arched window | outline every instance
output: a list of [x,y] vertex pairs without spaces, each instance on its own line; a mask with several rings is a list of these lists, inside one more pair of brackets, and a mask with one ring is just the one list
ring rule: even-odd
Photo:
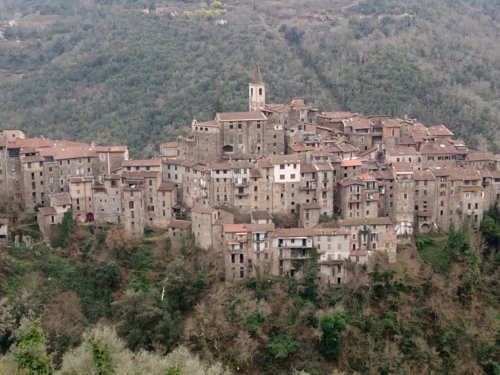
[[251,96],[253,96],[254,92],[253,93],[253,88],[250,89]]
[[261,97],[262,93],[262,88],[259,88],[259,94]]

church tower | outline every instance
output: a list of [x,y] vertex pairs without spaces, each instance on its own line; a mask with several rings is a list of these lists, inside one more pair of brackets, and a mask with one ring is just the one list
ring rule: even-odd
[[251,83],[249,83],[249,111],[256,111],[262,108],[264,108],[265,104],[265,86],[262,80],[259,67],[260,66],[256,65],[254,75]]

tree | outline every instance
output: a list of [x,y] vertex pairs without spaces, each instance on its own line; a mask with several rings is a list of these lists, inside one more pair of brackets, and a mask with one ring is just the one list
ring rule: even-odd
[[61,369],[55,374],[60,375],[74,374],[97,375],[111,374],[128,375],[146,374],[151,375],[174,375],[181,374],[204,375],[229,375],[228,371],[219,363],[209,365],[200,361],[198,357],[189,352],[185,347],[179,346],[166,356],[153,352],[139,351],[135,353],[126,348],[125,343],[117,335],[112,327],[98,325],[84,334],[82,344],[64,355]]
[[280,334],[272,337],[270,341],[266,345],[264,349],[267,354],[271,357],[275,359],[285,359],[287,358],[298,350],[299,346],[296,340],[292,336],[285,334]]
[[130,349],[135,351],[142,349],[151,350],[155,344],[160,344],[168,348],[172,346],[176,342],[181,330],[180,315],[174,310],[173,312],[161,305],[160,294],[158,290],[154,289],[145,292],[127,291],[122,299],[113,304],[118,334],[125,339]]
[[29,375],[41,375],[50,374],[52,371],[52,357],[47,354],[46,340],[42,330],[40,321],[38,320],[33,323],[31,328],[25,333],[20,341],[13,351],[15,361],[19,369],[24,371]]
[[330,313],[322,316],[320,320],[320,326],[322,333],[320,344],[320,350],[326,360],[332,361],[337,359],[341,349],[341,335],[347,326],[347,321],[343,315],[334,313]]

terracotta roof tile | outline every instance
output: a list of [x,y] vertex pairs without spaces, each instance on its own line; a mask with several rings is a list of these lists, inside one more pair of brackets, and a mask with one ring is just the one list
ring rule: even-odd
[[345,159],[341,161],[341,167],[357,167],[362,166],[362,161],[359,159]]
[[308,228],[279,228],[277,229],[276,230],[276,236],[279,237],[311,237],[314,235],[314,231],[312,229]]
[[153,167],[157,167],[161,166],[162,159],[158,158],[153,158],[155,159],[137,160],[124,160],[122,163],[122,167],[146,167],[148,166]]
[[364,225],[392,225],[393,221],[391,217],[387,216],[385,217],[368,218],[362,219],[352,219],[340,220],[339,223],[340,226]]
[[220,121],[258,121],[267,120],[267,117],[263,113],[259,111],[253,112],[234,112],[216,113],[216,119]]
[[170,182],[165,182],[165,181],[161,183],[160,184],[157,190],[160,191],[175,191],[176,188],[174,183]]
[[245,224],[224,224],[223,227],[223,231],[226,233],[246,233],[247,231]]
[[254,220],[272,220],[273,218],[270,212],[265,210],[254,210],[256,211],[251,211],[251,218]]
[[115,153],[123,153],[127,151],[128,151],[128,146],[96,146],[94,150],[98,153],[108,152]]
[[57,193],[49,195],[49,199],[52,204],[56,206],[71,205],[71,201],[69,193]]
[[191,221],[181,220],[175,219],[171,219],[169,223],[168,224],[168,228],[178,229],[182,230],[186,230],[190,228],[192,224]]

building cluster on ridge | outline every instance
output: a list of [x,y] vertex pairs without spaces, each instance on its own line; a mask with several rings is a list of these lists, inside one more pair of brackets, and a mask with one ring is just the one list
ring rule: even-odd
[[[266,104],[266,86],[257,67],[249,89],[249,112],[217,113],[212,121],[193,121],[178,139],[161,145],[159,157],[147,160],[129,160],[127,146],[98,146],[68,141],[54,141],[43,138],[27,138],[20,130],[4,130],[0,137],[0,194],[22,205],[26,212],[36,214],[42,232],[48,237],[52,225],[61,222],[64,214],[70,207],[76,220],[118,224],[134,236],[142,236],[147,227],[169,229],[172,238],[192,233],[198,246],[223,254],[227,281],[238,280],[255,274],[300,275],[303,263],[312,260],[316,248],[321,281],[341,283],[347,280],[346,262],[366,263],[375,252],[385,252],[393,263],[396,259],[396,245],[409,239],[414,231],[423,232],[468,222],[477,228],[485,210],[500,200],[500,156],[468,147],[443,125],[427,127],[415,120],[375,116],[369,117],[347,112],[322,112],[305,104],[304,98],[295,98],[284,104]],[[277,219],[293,218],[294,228],[277,228]]]

